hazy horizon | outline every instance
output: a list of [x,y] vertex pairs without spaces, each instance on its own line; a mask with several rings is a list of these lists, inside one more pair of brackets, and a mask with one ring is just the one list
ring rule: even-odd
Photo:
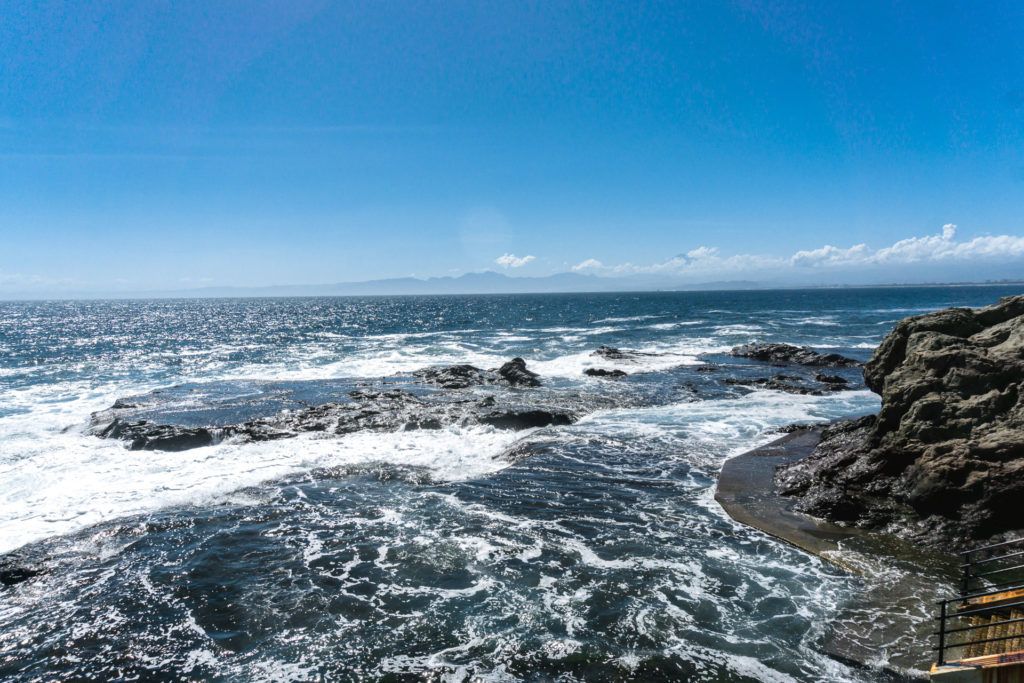
[[620,293],[767,291],[867,288],[960,287],[991,287],[1024,282],[1024,278],[991,278],[983,280],[931,280],[839,282],[805,282],[730,280],[687,282],[659,277],[624,277],[614,278],[572,273],[558,273],[546,276],[514,276],[492,271],[480,271],[461,275],[419,278],[411,277],[335,283],[297,283],[280,285],[246,286],[223,285],[173,289],[125,290],[96,290],[0,292],[0,301],[83,300],[134,300],[157,299],[333,297],[385,296],[560,294],[613,294]]

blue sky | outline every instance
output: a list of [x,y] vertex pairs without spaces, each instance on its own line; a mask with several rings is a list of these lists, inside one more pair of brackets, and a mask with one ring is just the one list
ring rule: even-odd
[[909,268],[929,278],[1024,274],[1024,4],[1007,2],[805,3],[730,2],[342,3],[292,2],[0,3],[0,291],[107,290],[335,282],[410,275],[445,275],[490,269],[526,276],[572,270],[610,276],[651,273],[692,280],[764,277],[841,281],[869,271],[886,281]]

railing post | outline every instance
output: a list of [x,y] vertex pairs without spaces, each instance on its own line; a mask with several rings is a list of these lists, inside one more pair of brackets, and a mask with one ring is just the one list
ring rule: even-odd
[[945,634],[947,611],[947,605],[946,601],[940,602],[940,621],[939,630],[938,653],[938,666],[942,667],[945,663]]
[[961,597],[970,594],[970,584],[972,568],[971,561],[971,551],[965,551],[961,553],[963,568],[961,579]]

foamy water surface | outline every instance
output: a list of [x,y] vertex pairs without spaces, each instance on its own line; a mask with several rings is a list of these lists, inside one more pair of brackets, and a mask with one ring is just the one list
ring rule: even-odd
[[[852,666],[829,654],[833,618],[873,579],[850,575],[729,520],[713,500],[715,478],[725,459],[775,438],[778,426],[858,415],[877,409],[877,397],[862,388],[823,396],[798,396],[725,385],[721,379],[751,370],[723,355],[734,345],[758,340],[808,344],[865,359],[889,328],[895,312],[987,303],[1008,292],[998,288],[934,288],[817,292],[771,292],[336,299],[0,303],[0,552],[30,557],[47,571],[26,583],[0,591],[0,677],[12,680],[180,676],[234,680],[535,680],[759,680],[763,681],[880,680],[882,666],[914,670],[920,654],[884,651],[871,669]],[[458,425],[435,431],[317,435],[259,443],[225,442],[181,452],[137,452],[86,433],[91,415],[123,397],[185,384],[201,409],[214,389],[239,404],[272,391],[316,396],[438,365],[461,363],[494,368],[517,355],[542,377],[548,398],[591,396],[598,407],[571,426],[514,432]],[[630,376],[616,383],[585,376],[589,367],[624,369]],[[608,360],[592,354],[602,344],[638,351],[630,360]],[[894,569],[876,581],[900,581]]]

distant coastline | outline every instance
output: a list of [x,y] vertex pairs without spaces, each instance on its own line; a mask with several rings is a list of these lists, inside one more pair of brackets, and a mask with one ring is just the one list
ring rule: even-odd
[[484,271],[460,276],[420,278],[410,277],[324,284],[253,286],[214,286],[198,288],[130,291],[80,291],[60,290],[0,293],[0,301],[53,300],[72,300],[187,299],[394,296],[558,294],[598,294],[664,292],[759,291],[899,288],[975,287],[1024,285],[1024,279],[997,279],[982,281],[943,281],[827,284],[821,283],[769,282],[742,280],[684,283],[648,278],[616,278],[570,273],[562,273],[541,277],[514,277],[491,271]]

